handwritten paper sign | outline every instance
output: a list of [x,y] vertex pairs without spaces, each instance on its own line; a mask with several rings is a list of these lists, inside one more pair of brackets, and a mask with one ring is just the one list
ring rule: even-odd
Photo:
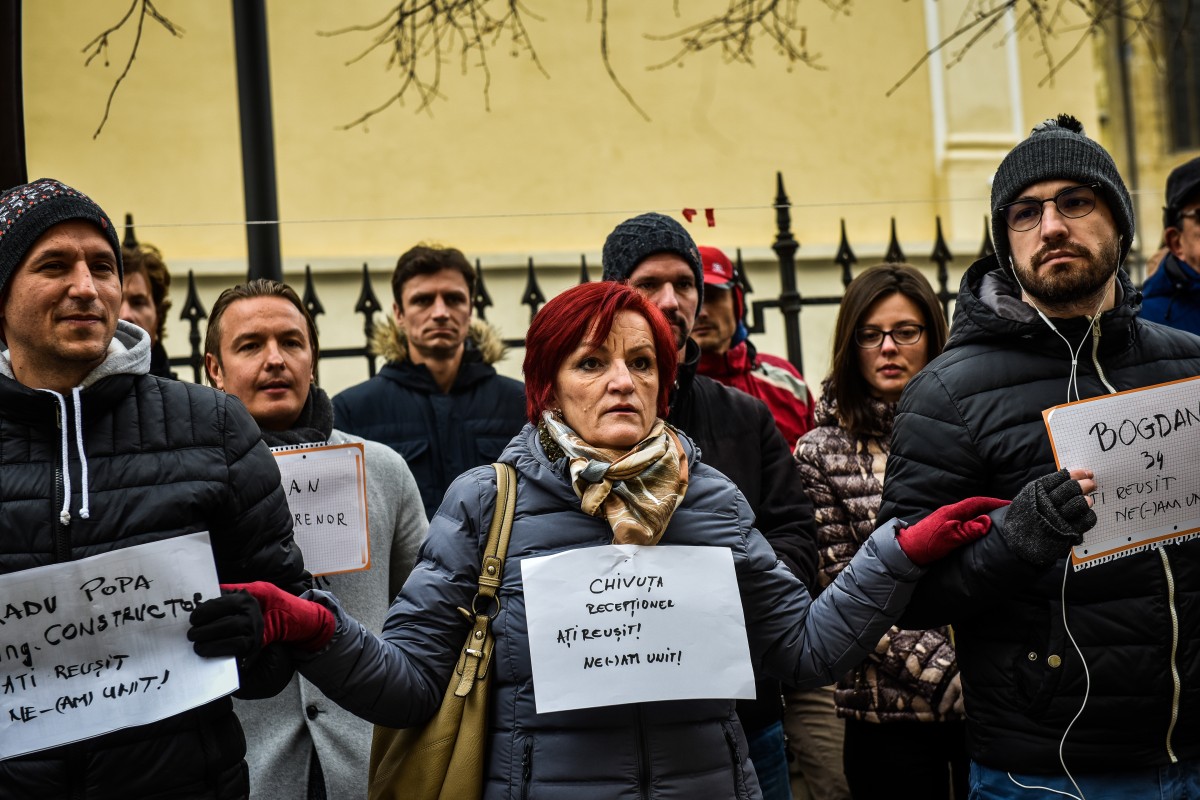
[[239,688],[236,665],[233,658],[210,659],[197,656],[186,636],[190,613],[200,600],[218,595],[219,591],[208,532],[123,549],[77,561],[40,567],[0,576],[0,760],[164,719],[221,697]]
[[333,445],[289,446],[273,448],[294,523],[294,538],[304,557],[305,567],[313,576],[366,570],[370,565],[364,449],[360,442]]
[[609,545],[585,548],[521,562],[537,710],[541,713],[635,702],[704,698],[753,698],[755,694],[745,623],[730,549],[715,547]]
[[1094,472],[1098,488],[1094,496],[1098,524],[1084,536],[1084,543],[1073,549],[1072,562],[1076,570],[1100,564],[1165,543],[1185,540],[1200,535],[1200,376],[1057,406],[1042,412],[1059,468],[1087,468]]

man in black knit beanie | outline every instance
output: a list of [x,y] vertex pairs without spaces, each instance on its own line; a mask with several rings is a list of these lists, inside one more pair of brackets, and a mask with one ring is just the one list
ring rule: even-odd
[[[942,505],[977,495],[1023,500],[1012,506],[1001,536],[987,536],[930,568],[900,624],[905,627],[954,626],[967,719],[971,797],[1004,798],[1055,796],[1098,798],[1200,797],[1200,597],[1200,539],[1162,544],[1087,569],[1073,570],[1069,554],[1084,528],[1053,511],[1074,488],[1065,470],[1021,488],[1056,468],[1041,412],[1053,405],[1200,375],[1200,338],[1139,319],[1140,297],[1121,266],[1132,245],[1135,224],[1130,195],[1109,154],[1068,114],[1041,123],[1001,161],[992,186],[990,218],[996,254],[977,261],[963,277],[947,349],[908,384],[898,406],[879,517],[918,521]],[[1113,502],[1119,487],[1102,486]]]

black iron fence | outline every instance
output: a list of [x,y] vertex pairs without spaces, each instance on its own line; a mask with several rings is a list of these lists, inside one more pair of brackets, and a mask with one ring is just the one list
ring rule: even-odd
[[[746,324],[751,334],[766,332],[766,310],[777,310],[782,316],[787,357],[803,374],[802,343],[800,317],[805,306],[835,306],[841,303],[842,295],[803,295],[798,288],[795,255],[800,247],[791,230],[791,203],[785,191],[782,174],[777,174],[775,203],[776,235],[772,247],[777,257],[781,290],[779,297],[749,300],[754,291],[743,265],[741,249],[735,255],[741,285],[748,299]],[[375,314],[384,309],[373,289],[368,266],[363,264],[360,292],[352,311],[363,318],[363,346],[321,349],[320,359],[363,358],[366,362],[368,376],[374,376],[377,365],[369,347],[375,324]],[[190,354],[168,359],[172,367],[190,367],[194,381],[200,382],[204,372],[204,364],[200,323],[208,316],[197,289],[194,273],[189,269],[187,295],[179,318],[189,323]],[[956,291],[949,286],[949,264],[954,258],[943,235],[939,216],[936,220],[936,241],[928,260],[936,266],[935,289],[948,320]],[[534,259],[529,257],[526,269],[526,283],[518,304],[528,307],[530,320],[547,300],[540,286]],[[833,260],[840,268],[843,289],[854,278],[853,269],[858,260],[848,240],[844,220],[841,225],[840,242]],[[315,321],[327,313],[318,295],[310,266],[306,267],[302,301]],[[477,282],[473,300],[476,316],[486,321],[487,309],[494,305],[481,265],[476,261]],[[895,221],[892,217],[890,239],[883,262],[903,263],[907,257],[898,240]],[[983,238],[978,258],[993,253],[986,217],[983,223]],[[581,256],[579,283],[591,280],[586,256]],[[524,338],[504,340],[509,347],[523,347]]]

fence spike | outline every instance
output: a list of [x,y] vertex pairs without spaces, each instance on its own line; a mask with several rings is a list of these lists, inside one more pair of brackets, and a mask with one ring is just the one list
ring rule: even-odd
[[480,260],[477,258],[475,262],[475,289],[473,303],[477,317],[482,321],[486,321],[486,309],[494,304],[486,287]]
[[319,326],[316,319],[318,316],[326,313],[324,308],[317,295],[312,274],[311,265],[305,265],[305,285],[302,299],[302,303],[308,311],[314,322],[314,326],[319,332]]
[[200,347],[201,339],[199,327],[201,320],[205,319],[208,315],[200,299],[195,280],[194,270],[188,269],[187,294],[180,315],[180,320],[186,320],[189,324],[189,343],[192,350],[187,361],[193,372],[193,379],[196,384],[202,381],[203,357]]
[[530,321],[534,318],[541,305],[545,303],[546,299],[539,286],[534,267],[534,261],[532,257],[529,257],[527,271],[527,283],[520,302],[530,307]]
[[995,250],[990,237],[990,220],[985,214],[984,221],[984,226],[983,239],[978,258],[983,259],[991,256],[995,254]]
[[579,284],[582,285],[590,282],[590,277],[588,269],[586,255],[581,253],[581,263]]
[[376,372],[375,359],[370,348],[375,326],[374,319],[374,314],[383,309],[375,293],[371,282],[368,264],[364,262],[362,268],[362,282],[359,295],[354,306],[354,312],[364,316],[365,356],[367,360],[369,377],[374,377]]
[[791,231],[790,201],[784,189],[784,184],[781,170],[777,175],[777,191],[775,201],[777,233],[772,249],[776,252],[779,263],[781,292],[779,300],[779,307],[784,319],[785,329],[785,342],[788,360],[803,374],[803,365],[800,322],[799,316],[802,309],[802,300],[797,289],[795,254],[800,246]]
[[895,218],[891,217],[891,236],[887,252],[884,258],[885,263],[906,263],[906,257],[898,241]]
[[133,214],[127,212],[125,215],[125,229],[122,244],[123,248],[133,249],[137,248],[139,244],[136,238],[134,227]]
[[937,279],[938,285],[937,296],[942,304],[944,316],[949,317],[949,305],[953,297],[948,285],[949,275],[947,264],[953,260],[953,256],[944,238],[940,216],[936,216],[936,228],[937,234],[934,249],[930,257],[937,265]]
[[844,218],[842,218],[840,223],[841,233],[840,241],[834,261],[842,267],[842,273],[841,280],[844,288],[853,280],[853,276],[851,268],[858,260],[849,243]]

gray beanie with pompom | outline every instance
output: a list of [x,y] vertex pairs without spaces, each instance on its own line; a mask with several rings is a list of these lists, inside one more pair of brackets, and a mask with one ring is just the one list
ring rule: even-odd
[[1122,263],[1131,247],[1135,228],[1131,197],[1109,153],[1099,144],[1086,136],[1081,123],[1072,116],[1062,114],[1038,124],[1028,137],[1011,150],[1002,161],[994,177],[991,194],[992,236],[997,257],[1001,264],[1007,266],[1010,258],[1008,238],[1009,231],[1000,207],[1019,198],[1022,191],[1039,182],[1050,180],[1073,180],[1085,184],[1100,183],[1120,236],[1120,259]]

